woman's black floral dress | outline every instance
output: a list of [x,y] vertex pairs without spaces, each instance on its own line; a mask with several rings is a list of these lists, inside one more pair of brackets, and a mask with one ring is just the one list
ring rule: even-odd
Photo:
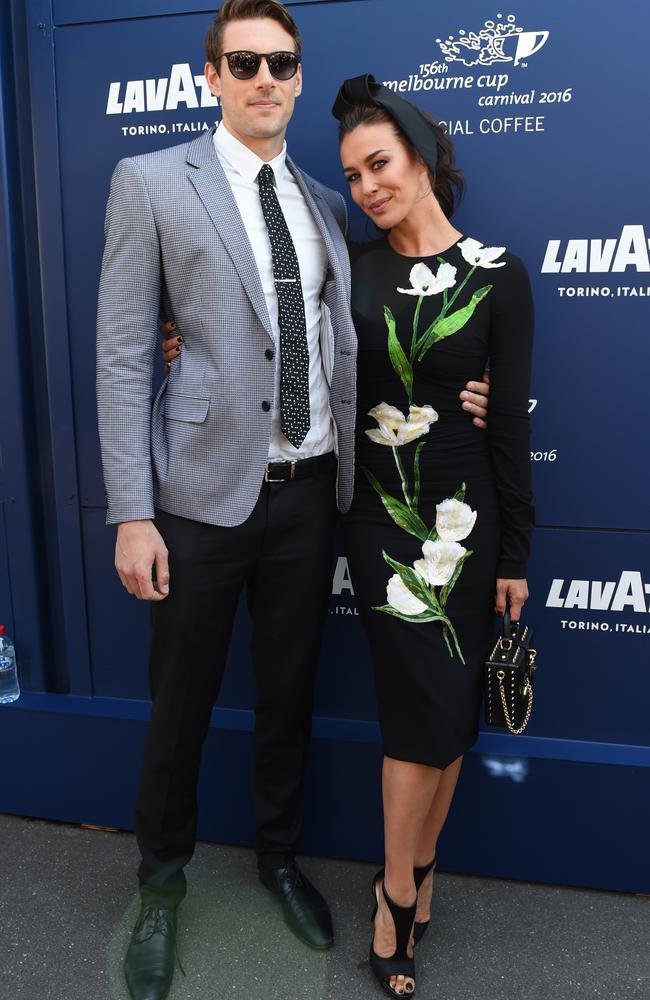
[[[477,737],[482,687],[482,668],[493,631],[495,578],[524,578],[534,517],[531,497],[528,406],[533,320],[529,280],[521,260],[500,248],[484,248],[478,241],[464,239],[436,257],[414,258],[399,255],[384,237],[353,252],[352,308],[359,341],[356,477],[353,507],[344,519],[345,545],[359,608],[372,647],[379,715],[386,756],[444,768],[470,747]],[[469,379],[480,380],[487,362],[492,376],[487,432],[476,428],[461,407],[459,394]]]

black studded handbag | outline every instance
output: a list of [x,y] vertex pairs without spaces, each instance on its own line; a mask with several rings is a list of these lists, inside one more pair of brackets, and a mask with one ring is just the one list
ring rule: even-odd
[[529,721],[533,704],[533,675],[537,668],[536,651],[533,647],[533,632],[530,626],[517,622],[511,622],[507,608],[503,618],[502,630],[485,664],[485,720],[489,725],[505,728],[512,734],[522,734]]

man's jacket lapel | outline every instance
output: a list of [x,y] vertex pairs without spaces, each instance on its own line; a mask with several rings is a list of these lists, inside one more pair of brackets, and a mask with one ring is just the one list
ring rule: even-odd
[[347,249],[344,238],[334,217],[325,199],[319,192],[315,184],[311,183],[311,179],[305,176],[288,156],[287,163],[295,177],[315,220],[324,241],[328,256],[329,269],[336,280],[338,286],[346,292],[348,299],[350,294],[350,276]]
[[214,149],[213,132],[207,132],[190,145],[187,157],[189,179],[208,212],[239,275],[253,307],[269,336],[273,338],[270,320],[255,258],[232,191]]

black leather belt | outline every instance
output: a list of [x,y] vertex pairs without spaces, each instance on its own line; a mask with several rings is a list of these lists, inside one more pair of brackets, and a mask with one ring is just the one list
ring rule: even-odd
[[268,483],[279,483],[317,475],[330,469],[334,470],[336,466],[336,458],[334,452],[330,452],[324,455],[320,455],[297,461],[269,461],[265,468],[264,481]]

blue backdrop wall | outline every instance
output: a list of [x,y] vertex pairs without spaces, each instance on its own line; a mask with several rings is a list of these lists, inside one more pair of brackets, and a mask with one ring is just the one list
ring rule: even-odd
[[[646,499],[648,478],[641,406],[648,374],[647,298],[650,293],[644,40],[650,29],[650,10],[638,0],[621,0],[613,23],[610,5],[523,0],[503,9],[485,0],[315,1],[291,5],[304,37],[304,89],[287,136],[292,155],[307,171],[343,191],[331,103],[341,79],[367,71],[442,119],[454,140],[468,186],[456,225],[487,245],[506,245],[526,261],[533,283],[538,318],[531,414],[537,518],[527,614],[538,632],[541,664],[534,717],[524,738],[486,732],[468,759],[441,853],[446,868],[648,892],[650,873],[644,854],[650,808],[649,664],[650,538]],[[26,693],[14,707],[0,710],[0,746],[21,747],[19,765],[0,787],[0,810],[129,827],[141,736],[148,710],[146,680],[147,612],[123,591],[112,568],[113,531],[106,529],[94,403],[94,321],[108,181],[117,159],[190,139],[219,120],[219,106],[202,83],[202,39],[213,12],[210,4],[162,0],[96,0],[29,0],[5,13],[1,183],[4,206],[0,274],[9,307],[5,357],[12,390],[2,395],[0,509],[0,614],[14,626]],[[304,848],[311,851],[367,858],[380,856],[379,747],[368,657],[343,551],[334,557],[331,614],[321,663]],[[249,842],[248,777],[253,688],[242,609],[203,767],[201,835],[209,839]],[[626,45],[614,43],[621,25]],[[364,229],[352,212],[357,237]]]

